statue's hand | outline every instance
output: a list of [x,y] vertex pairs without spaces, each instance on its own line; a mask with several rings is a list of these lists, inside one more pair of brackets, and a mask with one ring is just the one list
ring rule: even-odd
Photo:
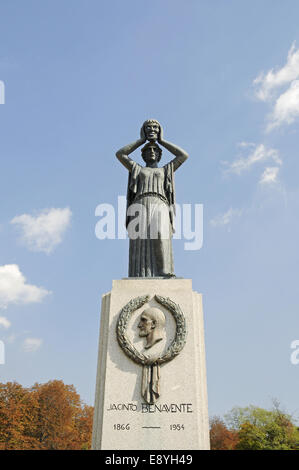
[[160,123],[160,128],[158,137],[158,141],[160,144],[163,140],[164,136],[163,128],[161,124]]
[[143,144],[144,143],[146,142],[146,137],[145,133],[144,126],[142,126],[140,132],[140,138]]

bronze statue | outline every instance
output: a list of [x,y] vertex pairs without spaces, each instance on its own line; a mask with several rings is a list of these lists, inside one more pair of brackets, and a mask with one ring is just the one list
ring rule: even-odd
[[[130,240],[129,257],[129,277],[174,277],[174,269],[172,245],[172,237],[174,229],[175,201],[174,173],[188,157],[187,153],[177,146],[164,140],[162,127],[158,121],[151,119],[144,122],[140,132],[140,139],[122,148],[116,152],[117,159],[129,170],[129,175],[127,195],[127,215],[126,224]],[[161,158],[162,150],[156,141],[176,157],[170,162],[159,169],[158,164]],[[128,155],[149,140],[141,150],[146,166],[144,167],[133,161]]]

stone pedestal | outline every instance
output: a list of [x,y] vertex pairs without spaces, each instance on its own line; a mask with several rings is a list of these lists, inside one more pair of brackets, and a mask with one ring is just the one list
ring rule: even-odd
[[[209,449],[209,432],[202,300],[202,296],[192,290],[192,281],[187,279],[160,279],[150,278],[136,279],[131,278],[113,281],[112,291],[103,296],[102,305],[93,433],[93,449],[122,450],[172,450]],[[164,337],[148,348],[148,337],[141,336],[140,319],[143,311],[155,307],[164,313],[166,324],[162,327]],[[133,359],[145,357],[164,359],[166,361],[153,368],[144,365]],[[153,393],[146,396],[144,391],[147,380]],[[185,316],[187,335],[185,336],[183,320]],[[143,301],[143,306],[137,306]]]

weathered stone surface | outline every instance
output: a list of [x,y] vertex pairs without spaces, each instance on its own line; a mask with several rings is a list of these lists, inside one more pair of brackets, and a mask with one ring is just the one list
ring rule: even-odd
[[[93,436],[93,449],[141,449],[156,450],[179,449],[209,449],[209,439],[204,336],[202,301],[202,295],[192,291],[192,281],[187,279],[126,279],[114,281],[112,291],[103,296],[102,308]],[[187,330],[186,343],[175,357],[159,365],[155,373],[159,375],[159,389],[153,404],[147,403],[142,394],[144,383],[144,367],[124,352],[117,339],[116,327],[122,309],[132,300],[146,295],[150,298],[139,308],[133,311],[127,324],[125,334],[129,342],[136,350],[136,354],[141,357],[149,356],[149,362],[164,356],[170,348],[176,336],[177,324],[173,315],[167,307],[158,302],[156,296],[169,299],[179,306],[186,320]],[[140,320],[142,312],[153,308],[161,310],[165,317],[165,326],[163,321],[163,335],[149,347],[147,339],[140,332]]]

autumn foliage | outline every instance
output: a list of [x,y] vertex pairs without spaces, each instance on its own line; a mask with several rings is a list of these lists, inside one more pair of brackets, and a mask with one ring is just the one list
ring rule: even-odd
[[210,424],[210,434],[211,450],[235,450],[239,440],[237,432],[229,430],[226,426],[223,420],[216,416],[211,419]]
[[15,382],[0,384],[0,450],[22,449],[49,450],[70,450],[89,449],[91,441],[93,408],[83,404],[73,385],[66,385],[61,381],[55,380],[44,384],[36,384],[28,389]]

